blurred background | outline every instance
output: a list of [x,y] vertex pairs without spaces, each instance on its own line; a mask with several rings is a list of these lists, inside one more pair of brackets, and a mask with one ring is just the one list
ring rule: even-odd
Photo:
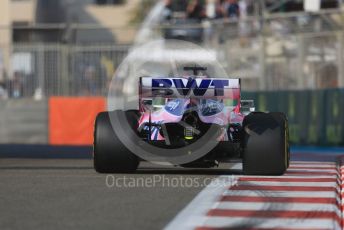
[[243,99],[255,99],[257,111],[280,111],[288,114],[291,142],[295,145],[313,145],[336,146],[344,145],[344,17],[342,0],[160,0],[0,0],[0,145],[19,144],[61,146],[87,146],[92,144],[93,121],[98,112],[106,109],[106,98],[109,84],[117,68],[132,48],[157,39],[178,39],[193,42],[213,52],[230,77],[242,79]]

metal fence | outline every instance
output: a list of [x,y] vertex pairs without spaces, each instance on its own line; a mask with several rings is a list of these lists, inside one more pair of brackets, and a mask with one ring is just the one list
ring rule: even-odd
[[[344,25],[343,13],[339,10],[329,10],[316,13],[297,13],[254,17],[238,20],[215,20],[200,24],[192,25],[192,28],[202,28],[202,37],[198,42],[203,46],[216,52],[218,58],[230,76],[242,78],[242,85],[244,91],[303,89],[335,88],[344,87],[343,59]],[[25,97],[44,98],[52,95],[69,96],[106,95],[109,82],[117,68],[129,50],[129,45],[120,45],[107,41],[83,41],[76,39],[71,42],[61,41],[57,43],[41,43],[34,41],[27,43],[19,42],[15,43],[3,42],[0,38],[0,98],[16,98]],[[90,34],[99,40],[97,27],[88,25],[77,26],[73,25],[63,33],[75,38],[91,39]],[[145,41],[164,37],[167,29],[181,29],[180,25],[160,24],[144,28]],[[9,31],[22,28],[0,28],[0,37]],[[48,35],[54,29],[53,25],[46,27]],[[102,34],[114,34],[108,33],[106,28],[101,28]],[[135,28],[130,27],[130,34],[135,33]],[[64,26],[58,25],[58,32]],[[122,29],[117,34],[124,34]],[[115,31],[112,27],[108,31]]]
[[286,35],[282,37],[268,36],[263,36],[252,38],[244,38],[227,41],[221,50],[223,54],[228,73],[233,76],[238,76],[242,78],[244,89],[251,90],[311,89],[344,87],[343,76],[343,32],[329,32],[322,34],[306,34]]
[[29,44],[17,44],[13,46],[11,62],[12,66],[12,76],[7,76],[2,83],[3,90],[2,97],[14,98],[31,97],[38,99],[44,98],[50,96],[105,96],[107,93],[107,88],[116,69],[120,64],[128,51],[128,46],[115,46],[108,45],[86,46],[68,45],[56,44],[52,45],[36,44],[35,45]]
[[265,18],[250,18],[236,22],[216,23],[213,36],[219,41],[216,47],[229,74],[235,76],[240,76],[243,80],[243,88],[250,91],[259,90],[311,89],[344,87],[343,58],[343,42],[344,37],[343,28],[344,24],[342,11],[338,10],[328,10],[317,13],[292,13],[266,16]]

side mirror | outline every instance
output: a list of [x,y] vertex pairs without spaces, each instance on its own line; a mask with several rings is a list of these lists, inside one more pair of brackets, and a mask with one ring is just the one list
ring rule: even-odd
[[165,103],[166,103],[166,99],[164,98],[146,98],[141,100],[143,101],[141,102],[145,110],[149,110],[153,111],[158,110],[164,107]]
[[150,99],[143,99],[142,102],[144,106],[152,106],[153,103],[151,102],[154,100]]
[[254,102],[253,100],[241,100],[240,104],[241,106],[241,112],[242,114],[247,115],[250,113],[255,111],[255,107]]
[[142,99],[141,104],[142,102],[142,106],[146,112],[148,110],[153,110],[153,103],[152,99]]

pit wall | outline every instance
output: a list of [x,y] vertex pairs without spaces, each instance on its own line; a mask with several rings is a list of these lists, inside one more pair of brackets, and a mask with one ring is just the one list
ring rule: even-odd
[[[12,99],[0,101],[0,144],[39,144],[62,145],[91,145],[93,141],[93,128],[95,116],[98,112],[106,110],[106,99],[102,97],[52,97],[48,100],[44,100],[36,101],[32,99]],[[331,90],[299,91],[243,92],[242,99],[255,99],[256,111],[279,111],[287,114],[289,121],[290,139],[292,144],[301,145],[311,145],[334,146],[344,145],[344,89],[335,89]]]
[[106,99],[102,97],[53,97],[48,100],[43,100],[37,101],[30,99],[17,99],[0,101],[0,144],[17,144],[64,145],[75,145],[80,146],[87,145],[91,145],[93,141],[93,135],[94,119],[98,113],[105,110]]
[[48,143],[48,101],[46,100],[37,101],[30,99],[22,99],[16,100],[0,100],[0,144],[7,144],[9,143],[14,144],[44,144]]

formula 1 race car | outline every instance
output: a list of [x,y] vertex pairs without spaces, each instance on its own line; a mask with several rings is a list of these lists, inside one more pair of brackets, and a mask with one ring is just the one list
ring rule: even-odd
[[95,121],[94,144],[94,169],[100,173],[111,173],[134,172],[138,167],[140,161],[168,162],[170,164],[184,167],[199,168],[208,168],[216,166],[221,162],[226,162],[234,158],[242,158],[243,166],[243,173],[249,175],[282,175],[289,166],[289,153],[288,122],[286,117],[283,113],[275,112],[255,112],[253,101],[241,99],[240,79],[210,78],[200,76],[199,72],[207,69],[204,67],[184,67],[185,71],[193,71],[193,74],[187,77],[163,78],[143,77],[139,78],[139,110],[119,110],[99,113]]

